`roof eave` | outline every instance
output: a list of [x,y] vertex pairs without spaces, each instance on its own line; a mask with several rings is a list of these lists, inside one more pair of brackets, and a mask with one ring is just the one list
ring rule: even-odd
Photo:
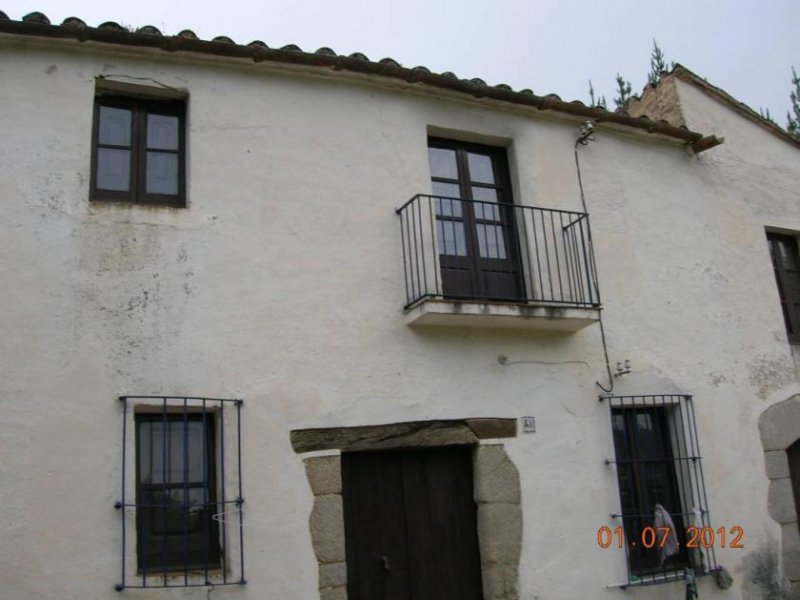
[[[210,41],[180,36],[170,36],[100,27],[94,28],[73,22],[59,26],[38,22],[0,19],[0,33],[45,38],[72,39],[82,42],[89,41],[112,45],[158,49],[169,53],[184,52],[257,61],[331,68],[333,70],[385,77],[409,83],[418,83],[478,98],[489,98],[501,101],[590,119],[598,123],[610,123],[674,139],[692,147],[695,152],[701,152],[722,142],[717,138],[672,125],[664,121],[654,121],[644,117],[635,117],[586,105],[579,101],[567,102],[554,95],[540,96],[528,90],[515,91],[504,85],[490,86],[479,80],[460,79],[450,74],[436,74],[423,67],[407,68],[388,58],[375,63],[360,55],[343,56],[332,53],[308,53],[291,47],[276,49],[257,43],[241,45],[226,41]],[[716,143],[700,142],[714,138]]]

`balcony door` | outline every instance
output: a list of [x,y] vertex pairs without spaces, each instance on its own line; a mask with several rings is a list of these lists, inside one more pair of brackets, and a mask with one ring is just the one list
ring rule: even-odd
[[471,300],[518,300],[524,297],[520,269],[519,249],[514,222],[514,211],[505,149],[434,138],[430,138],[428,151],[436,218],[436,230],[443,295],[448,298]]

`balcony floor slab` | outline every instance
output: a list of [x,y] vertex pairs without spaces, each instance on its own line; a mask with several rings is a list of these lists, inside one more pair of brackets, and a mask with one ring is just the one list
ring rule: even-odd
[[600,307],[583,307],[548,305],[454,301],[437,299],[426,299],[408,309],[405,313],[406,324],[415,327],[441,326],[452,327],[497,328],[574,333],[598,321],[600,316]]

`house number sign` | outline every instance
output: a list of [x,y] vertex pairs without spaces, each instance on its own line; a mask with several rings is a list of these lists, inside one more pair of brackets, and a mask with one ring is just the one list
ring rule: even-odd
[[522,426],[522,434],[531,434],[535,433],[536,429],[535,422],[535,418],[532,416],[521,416]]

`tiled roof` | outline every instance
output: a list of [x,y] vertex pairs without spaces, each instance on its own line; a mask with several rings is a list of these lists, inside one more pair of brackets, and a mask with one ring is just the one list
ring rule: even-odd
[[486,98],[590,119],[597,123],[610,123],[675,139],[690,145],[697,153],[722,143],[718,138],[691,131],[687,128],[674,126],[665,121],[654,121],[645,117],[633,117],[621,112],[612,112],[577,101],[567,102],[554,94],[538,95],[529,89],[515,91],[506,84],[490,85],[479,78],[461,79],[451,72],[435,73],[422,66],[408,68],[391,58],[372,61],[363,54],[355,53],[345,57],[326,47],[307,53],[295,45],[272,48],[258,40],[245,44],[238,44],[226,36],[218,36],[210,40],[200,40],[195,33],[188,29],[169,37],[150,24],[132,31],[115,22],[107,21],[93,28],[77,17],[68,17],[59,25],[54,25],[42,12],[32,12],[16,22],[0,10],[0,33],[96,42],[131,47],[155,48],[167,52],[185,52],[251,60],[255,62],[268,62],[301,65],[369,75],[439,88],[474,98]]

